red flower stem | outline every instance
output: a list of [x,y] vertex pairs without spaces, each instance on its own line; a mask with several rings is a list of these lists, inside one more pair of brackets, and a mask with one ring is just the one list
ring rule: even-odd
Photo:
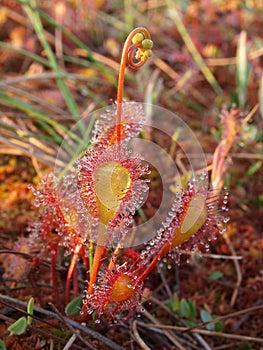
[[127,61],[132,68],[137,68],[143,65],[145,63],[143,62],[133,63],[129,57],[129,48],[132,42],[133,37],[138,33],[142,33],[144,35],[145,39],[151,39],[150,35],[147,29],[142,27],[138,27],[133,30],[128,36],[125,42],[123,47],[122,54],[119,71],[118,85],[117,96],[117,109],[116,126],[117,142],[120,142],[121,138],[121,121],[122,109],[123,95],[123,91],[125,72]]
[[82,246],[81,244],[77,244],[75,247],[72,259],[71,260],[67,275],[65,290],[65,301],[67,305],[69,302],[70,286],[70,282],[76,266],[78,255]]
[[61,303],[58,290],[58,282],[56,268],[57,253],[57,249],[55,248],[56,249],[52,249],[51,256],[51,276],[53,288],[53,292],[55,303],[60,310],[62,309]]

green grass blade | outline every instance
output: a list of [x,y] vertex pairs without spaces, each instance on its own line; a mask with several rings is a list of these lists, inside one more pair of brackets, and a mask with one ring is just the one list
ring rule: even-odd
[[[28,303],[27,308],[27,313],[31,315],[33,315],[34,307],[34,299],[35,298],[31,297]],[[27,324],[30,325],[31,325],[33,320],[32,316],[27,316]]]
[[[29,0],[27,3],[21,2],[25,11],[27,14],[38,37],[41,44],[46,52],[50,65],[54,72],[59,74],[62,70],[60,68],[56,59],[56,57],[45,36],[43,27],[36,4],[36,0]],[[79,115],[78,108],[76,103],[67,85],[65,84],[64,79],[57,78],[57,84],[60,89],[66,103],[70,111],[73,116],[78,117]]]
[[9,107],[14,107],[24,112],[30,116],[34,116],[37,120],[38,123],[43,123],[41,124],[45,129],[48,125],[53,127],[47,130],[53,134],[56,135],[56,142],[61,142],[62,138],[56,130],[60,130],[67,134],[73,139],[79,142],[79,136],[78,136],[71,132],[64,126],[53,119],[48,117],[44,112],[36,107],[17,98],[10,96],[6,94],[2,91],[0,89],[0,103],[1,103],[8,106]]
[[239,103],[241,107],[244,107],[246,102],[247,88],[249,76],[248,57],[246,41],[247,41],[247,35],[246,31],[242,31],[239,38],[237,49],[237,65],[236,69],[237,73],[237,88]]
[[0,41],[0,47],[7,49],[12,50],[26,57],[30,58],[35,61],[38,62],[47,67],[50,68],[50,64],[49,61],[41,57],[40,56],[28,51],[21,48],[16,47],[8,43]]
[[4,341],[0,340],[0,349],[3,350],[7,350],[6,346],[5,345]]
[[168,6],[171,17],[173,19],[177,29],[181,36],[187,48],[191,54],[197,65],[201,71],[208,82],[217,94],[222,94],[223,92],[222,88],[221,88],[211,71],[206,64],[196,47],[187,31],[186,27],[185,27],[181,18],[176,8],[175,3],[171,0],[167,0],[167,6]]
[[259,91],[258,96],[259,94],[259,108],[262,119],[263,119],[263,77],[262,75],[260,82]]
[[[93,54],[89,47],[86,45],[79,39],[73,34],[68,31],[63,27],[60,25],[48,15],[46,13],[39,9],[38,11],[40,16],[48,23],[61,31],[65,36],[66,37],[79,48],[80,48],[87,52],[88,56],[88,59],[91,64],[89,66],[93,65],[94,66],[100,69],[106,76],[111,83],[112,84],[116,87],[117,86],[116,77],[113,73],[111,69],[107,68],[104,64],[99,61],[95,59]],[[24,1],[20,0],[18,0],[22,3]]]

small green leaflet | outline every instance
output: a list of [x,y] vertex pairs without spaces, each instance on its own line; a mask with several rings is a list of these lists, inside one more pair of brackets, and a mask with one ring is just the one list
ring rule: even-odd
[[[34,307],[34,299],[35,298],[31,297],[27,305],[27,313],[31,315],[33,315]],[[27,316],[27,323],[28,325],[32,324],[32,320],[33,320],[31,316]]]
[[210,279],[208,280],[214,280],[214,281],[218,280],[223,277],[223,273],[220,271],[214,271],[214,272],[210,274],[208,278]]
[[3,350],[7,350],[7,349],[4,342],[1,340],[0,341],[0,349]]
[[18,319],[18,320],[8,327],[8,331],[12,332],[10,333],[13,334],[20,335],[24,333],[26,331],[27,325],[27,321],[26,317],[22,317]]
[[67,305],[65,309],[65,311],[66,315],[70,315],[79,313],[81,309],[82,305],[82,298],[83,297],[79,296],[70,301]]

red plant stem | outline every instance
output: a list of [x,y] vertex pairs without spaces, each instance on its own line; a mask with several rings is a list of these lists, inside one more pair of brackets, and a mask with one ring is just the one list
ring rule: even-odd
[[76,263],[73,273],[73,295],[75,299],[78,295],[79,290],[78,285],[78,276],[77,265]]
[[130,46],[132,42],[133,37],[138,33],[142,33],[146,39],[150,39],[151,38],[149,33],[147,29],[142,27],[138,27],[133,30],[128,36],[125,42],[123,47],[122,54],[119,71],[118,85],[117,96],[117,109],[116,126],[117,142],[120,142],[121,138],[121,116],[122,112],[123,92],[125,70],[127,62],[134,68],[137,68],[143,65],[144,63],[143,64],[137,63],[139,64],[134,64],[128,59],[129,49]]
[[93,264],[92,266],[92,270],[90,274],[90,278],[88,290],[88,294],[93,294],[94,290],[94,287],[96,283],[97,277],[97,275],[103,259],[106,253],[106,248],[103,246],[99,244],[97,244],[95,252]]
[[72,259],[71,260],[67,275],[65,290],[65,301],[67,305],[69,301],[70,285],[70,281],[72,277],[74,270],[75,270],[78,257],[78,255],[82,246],[81,244],[77,244],[75,247]]
[[57,306],[61,311],[62,308],[58,290],[58,282],[56,270],[57,251],[57,248],[53,248],[52,250],[51,248],[51,276],[53,288],[53,293],[55,302]]

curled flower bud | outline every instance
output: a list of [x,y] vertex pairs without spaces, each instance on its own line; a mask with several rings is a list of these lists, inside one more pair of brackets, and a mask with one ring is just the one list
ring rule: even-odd
[[147,60],[148,58],[152,56],[152,50],[148,49],[144,51],[143,59]]
[[149,39],[144,39],[141,43],[143,48],[146,49],[152,49],[153,45],[153,41]]
[[137,44],[135,43],[139,44],[142,43],[145,39],[144,35],[141,33],[137,33],[132,39],[132,43]]
[[143,62],[147,61],[148,58],[152,56],[152,50],[148,49],[140,48],[138,48],[136,52],[135,57],[138,61]]

